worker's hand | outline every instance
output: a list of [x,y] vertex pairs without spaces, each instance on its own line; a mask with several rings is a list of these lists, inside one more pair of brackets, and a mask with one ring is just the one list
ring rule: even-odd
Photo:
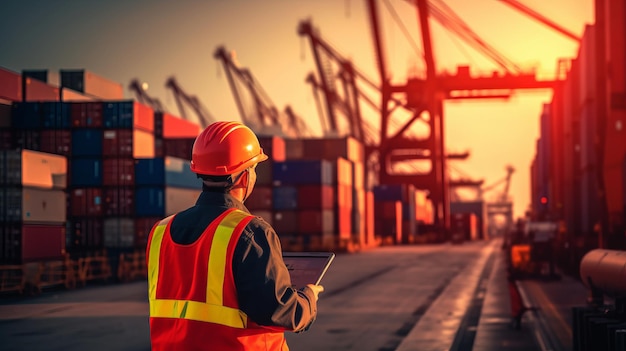
[[319,292],[320,293],[324,291],[324,287],[321,285],[307,284],[307,287],[313,291],[315,298],[316,302],[318,299]]

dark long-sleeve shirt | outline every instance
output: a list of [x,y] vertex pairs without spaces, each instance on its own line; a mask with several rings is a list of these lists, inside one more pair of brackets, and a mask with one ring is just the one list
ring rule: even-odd
[[[232,267],[240,309],[257,324],[268,326],[279,326],[295,331],[301,331],[310,325],[316,317],[317,305],[314,294],[308,287],[298,291],[292,288],[289,273],[282,259],[282,250],[278,236],[272,227],[260,217],[256,217],[246,226],[235,248]],[[190,244],[196,241],[209,225],[214,220],[227,209],[234,208],[250,213],[244,204],[229,194],[218,191],[210,191],[204,190],[198,198],[196,205],[177,214],[171,223],[170,230],[173,241],[179,244]]]

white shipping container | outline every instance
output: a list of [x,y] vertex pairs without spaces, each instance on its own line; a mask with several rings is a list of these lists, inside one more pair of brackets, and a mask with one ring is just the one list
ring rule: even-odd
[[117,217],[115,218],[109,218],[104,220],[103,227],[103,239],[105,247],[110,248],[130,248],[135,246],[135,221],[131,218],[121,218]]
[[201,192],[201,189],[191,189],[172,187],[165,187],[165,212],[167,216],[171,215],[178,212],[182,211],[195,205],[198,198]]
[[16,220],[20,219],[26,223],[66,223],[66,204],[67,200],[66,193],[61,190],[52,190],[32,188],[10,188],[6,190],[7,219]]

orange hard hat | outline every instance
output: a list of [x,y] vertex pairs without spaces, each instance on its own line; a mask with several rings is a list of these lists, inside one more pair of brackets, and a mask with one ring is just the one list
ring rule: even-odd
[[222,176],[235,174],[269,158],[264,154],[257,137],[253,131],[242,123],[234,122],[219,121],[211,124],[200,133],[196,139],[193,146],[191,163],[190,168],[195,174]]

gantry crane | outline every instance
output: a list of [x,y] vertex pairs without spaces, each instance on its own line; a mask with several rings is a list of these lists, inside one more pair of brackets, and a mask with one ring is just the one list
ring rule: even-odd
[[129,89],[134,92],[136,98],[139,102],[152,108],[156,112],[164,112],[163,106],[159,99],[151,97],[147,94],[147,86],[143,84],[137,79],[133,79],[129,84]]
[[[388,136],[391,117],[391,112],[387,108],[392,97],[400,95],[407,101],[407,106],[415,111],[414,118],[409,121],[405,130],[423,114],[429,115],[430,135],[428,142],[431,152],[429,159],[432,165],[430,174],[390,174],[388,164],[381,165],[379,178],[382,183],[404,183],[425,185],[430,188],[435,212],[435,223],[444,230],[449,228],[449,208],[448,185],[446,165],[444,126],[443,101],[447,99],[478,99],[507,97],[515,89],[554,89],[555,81],[538,81],[534,72],[526,72],[487,44],[475,33],[448,7],[441,0],[415,0],[410,2],[416,6],[423,46],[426,71],[425,78],[414,77],[407,79],[406,84],[392,85],[387,70],[376,0],[366,0],[369,8],[382,94],[380,157],[382,162],[388,163],[394,150],[408,147],[417,149],[418,145],[401,145],[393,138]],[[475,77],[471,75],[469,67],[460,68],[456,74],[438,74],[432,44],[429,21],[431,15],[447,29],[452,31],[498,65],[504,72],[487,76]]]
[[[248,69],[240,67],[235,61],[231,53],[227,52],[225,47],[221,46],[215,50],[214,57],[222,62],[225,71],[239,111],[243,122],[258,133],[265,134],[285,136],[288,131],[284,127],[283,123],[289,123],[289,121],[284,121],[279,110],[275,106],[269,96]],[[251,109],[244,101],[248,96],[252,101]],[[295,125],[290,129],[298,129]]]
[[[509,196],[509,192],[512,175],[516,170],[509,164],[506,168],[506,176],[488,186],[481,188],[481,198],[483,198],[485,193],[491,191],[503,183],[505,188],[498,194],[496,196],[493,201],[489,201],[485,203],[487,219],[487,225],[489,236],[503,235],[502,231],[506,231],[511,229],[513,224],[513,203]],[[503,226],[499,226],[495,219],[497,216],[503,216],[505,221]]]
[[193,122],[199,124],[202,129],[206,128],[210,124],[216,121],[216,120],[198,98],[185,92],[179,84],[175,77],[172,76],[167,79],[165,86],[173,92],[180,114],[185,120],[191,121],[187,115],[184,103],[191,107],[195,113],[198,120]]

